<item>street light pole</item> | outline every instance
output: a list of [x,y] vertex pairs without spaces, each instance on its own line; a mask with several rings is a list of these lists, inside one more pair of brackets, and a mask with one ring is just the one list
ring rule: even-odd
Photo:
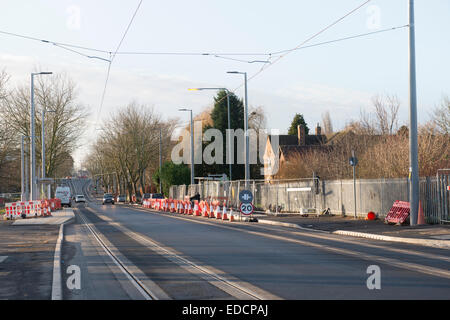
[[[41,140],[42,165],[42,173],[41,175],[42,179],[46,179],[46,159],[45,138],[45,118],[46,110],[45,106],[43,106],[42,111],[42,127]],[[44,184],[42,184],[41,187],[41,193],[43,196],[45,192],[44,189]],[[50,196],[50,192],[48,192],[47,198],[50,199],[51,195]],[[53,110],[49,110],[46,112],[56,112]],[[50,191],[50,188],[48,188],[48,191]]]
[[230,134],[231,132],[231,128],[230,107],[230,102],[229,98],[230,94],[229,90],[226,88],[192,88],[187,90],[222,90],[226,91],[227,95],[227,111],[228,131],[227,135],[229,144],[228,146],[229,164],[229,180],[232,181],[232,162],[233,162],[231,158],[232,156],[232,143]]
[[183,109],[179,109],[179,111],[190,111],[190,145],[191,153],[190,151],[191,161],[191,185],[194,185],[194,166],[195,168],[194,161],[194,144],[193,125],[193,116],[192,109],[188,109],[184,108]]
[[34,75],[41,75],[52,74],[52,72],[40,72],[38,73],[31,73],[31,97],[30,120],[30,137],[31,135],[30,151],[30,200],[37,200],[37,189],[36,168],[35,142],[35,117],[34,94]]
[[24,164],[25,166],[24,159],[24,137],[22,134],[21,139],[21,200],[22,202],[25,201],[24,196],[25,191],[24,182],[24,175],[25,171]]
[[249,157],[249,143],[248,122],[248,105],[247,84],[247,72],[229,71],[226,73],[235,74],[243,74],[244,76],[244,133],[245,137],[244,141],[245,155],[245,184],[246,190],[248,187],[248,183],[250,179]]
[[[159,132],[159,163],[160,173],[161,175],[162,161],[162,131],[160,127]],[[162,195],[162,186],[161,177],[159,180],[159,191]]]
[[419,200],[419,180],[418,157],[417,117],[417,108],[416,85],[415,46],[415,33],[414,10],[414,0],[409,0],[409,77],[410,82],[409,85],[410,118],[409,139],[410,181],[410,225],[412,226],[417,225]]

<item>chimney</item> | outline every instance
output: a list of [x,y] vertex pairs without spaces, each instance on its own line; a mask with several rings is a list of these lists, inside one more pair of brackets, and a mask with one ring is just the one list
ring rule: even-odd
[[302,146],[306,145],[306,138],[305,129],[303,125],[299,125],[297,126],[298,134],[298,145]]
[[321,135],[321,126],[320,128],[319,124],[318,122],[315,133],[317,135]]

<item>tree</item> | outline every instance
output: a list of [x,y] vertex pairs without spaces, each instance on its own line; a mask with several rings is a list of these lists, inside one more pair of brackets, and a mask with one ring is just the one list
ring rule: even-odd
[[322,123],[323,133],[326,134],[332,134],[333,132],[333,128],[331,119],[329,111],[326,111],[326,112],[322,114]]
[[443,97],[443,98],[440,106],[435,108],[432,113],[431,118],[432,123],[436,126],[440,133],[446,134],[450,134],[450,100],[447,96]]
[[161,131],[162,143],[162,159],[167,160],[170,154],[170,137],[176,124],[175,120],[162,121],[160,116],[153,108],[133,102],[121,108],[117,114],[112,115],[108,122],[104,124],[101,133],[85,161],[86,166],[92,175],[98,175],[101,179],[107,190],[111,190],[114,184],[117,188],[112,192],[128,193],[128,195],[143,193],[150,188],[152,173],[159,168],[159,140]]
[[300,114],[296,113],[294,117],[288,130],[288,135],[297,135],[298,133],[297,125],[303,125],[305,129],[305,134],[308,135],[309,131],[309,129],[306,123],[302,114]]
[[[47,177],[53,177],[60,166],[66,165],[67,154],[71,154],[78,145],[79,139],[83,132],[88,114],[86,107],[80,104],[77,100],[76,86],[66,75],[61,74],[48,77],[37,77],[34,91],[36,111],[35,143],[37,147],[41,145],[42,120],[41,114],[43,109],[55,111],[46,113],[45,125],[46,135],[45,133],[46,157],[45,169]],[[28,136],[30,124],[30,89],[28,85],[24,85],[17,88],[8,95],[5,101],[1,106],[0,112],[5,121],[10,125],[15,134],[16,141],[20,141],[20,135]],[[42,166],[41,148],[36,147],[36,162],[38,167]]]
[[168,195],[171,185],[190,185],[190,169],[187,165],[183,164],[176,164],[171,161],[167,161],[154,173],[153,178],[154,183],[157,184],[161,181],[164,194]]
[[[213,108],[211,111],[211,124],[203,126],[203,131],[213,128],[217,129],[222,133],[223,141],[223,148],[222,152],[223,156],[222,160],[222,164],[217,163],[209,164],[204,163],[195,165],[195,169],[196,175],[203,176],[210,174],[218,174],[227,173],[229,177],[229,166],[226,161],[228,146],[226,142],[226,131],[228,128],[228,116],[227,91],[221,89],[214,98],[215,103]],[[244,128],[244,106],[242,101],[235,94],[230,92],[229,94],[230,106],[230,128],[235,130]],[[237,164],[237,153],[243,151],[237,149],[237,145],[232,143],[234,150],[234,156],[232,168],[233,179],[240,179],[244,178],[244,164]],[[202,147],[202,152],[209,143],[205,141]]]

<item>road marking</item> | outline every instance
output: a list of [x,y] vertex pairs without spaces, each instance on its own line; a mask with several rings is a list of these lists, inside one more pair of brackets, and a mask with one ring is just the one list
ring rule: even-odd
[[[273,235],[257,231],[244,230],[222,225],[212,223],[204,221],[200,221],[187,218],[169,215],[165,215],[165,216],[177,219],[216,226],[222,228],[238,231],[250,234],[264,237],[308,246],[343,255],[350,256],[369,261],[375,261],[411,271],[412,270],[421,273],[444,278],[450,279],[450,271],[433,267],[421,265],[409,262],[403,262],[399,260],[391,258],[387,258],[380,256],[368,254],[357,251],[353,251],[346,249],[336,248],[303,240],[293,239],[282,236]],[[156,214],[155,212],[140,210],[141,211]]]
[[9,256],[0,256],[0,263],[4,262],[8,257]]
[[60,227],[59,234],[56,245],[55,250],[53,266],[52,292],[51,299],[54,300],[62,300],[62,296],[61,263],[61,248],[64,235],[63,231],[64,227],[64,224],[61,224]]
[[[420,256],[422,257],[450,262],[450,257],[406,249],[399,249],[391,247],[386,247],[382,245],[371,244],[362,242],[356,242],[356,239],[349,240],[338,237],[334,237],[327,232],[321,233],[316,233],[317,230],[306,230],[308,234],[296,231],[286,230],[276,230],[278,231],[282,231],[288,234],[315,238],[345,243],[367,247],[381,249],[388,251],[412,255]],[[186,217],[182,216],[177,216],[165,215],[165,216],[183,220],[197,223],[210,225],[234,230],[239,231],[243,230],[228,226],[222,225],[216,222],[204,221]],[[256,224],[250,226],[270,231],[274,231],[270,227]],[[140,211],[149,213],[156,214],[154,211],[150,211],[142,209],[135,209]],[[250,225],[240,223],[235,223],[237,225],[246,227]],[[309,231],[313,231],[310,234]]]
[[111,259],[114,262],[146,300],[160,300],[158,299],[170,300],[170,297],[157,285],[152,281],[146,277],[144,273],[127,259],[120,254],[119,250],[106,239],[96,228],[80,211],[79,215],[84,224],[94,236],[101,246]]
[[92,212],[104,220],[109,222],[110,225],[114,226],[133,239],[178,265],[189,272],[194,274],[205,280],[209,283],[226,292],[237,299],[244,300],[280,300],[281,298],[273,294],[253,285],[228,274],[223,271],[203,263],[195,263],[191,257],[187,257],[183,254],[154,240],[147,236],[142,235],[132,231],[119,223],[115,222],[110,218],[99,213],[90,208],[87,209]]

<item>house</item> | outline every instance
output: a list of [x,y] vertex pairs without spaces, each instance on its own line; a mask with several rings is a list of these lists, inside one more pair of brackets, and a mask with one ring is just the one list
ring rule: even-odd
[[324,149],[330,147],[326,145],[327,143],[327,137],[321,133],[321,128],[318,124],[313,135],[306,135],[304,126],[300,125],[297,128],[297,135],[268,135],[264,157],[264,176],[266,181],[272,180],[280,168],[288,162],[290,157],[295,156],[316,148]]

